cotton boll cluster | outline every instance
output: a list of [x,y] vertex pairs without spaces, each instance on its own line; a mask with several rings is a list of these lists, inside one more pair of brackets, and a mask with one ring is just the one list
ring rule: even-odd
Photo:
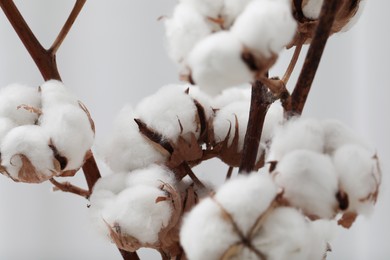
[[82,165],[88,155],[94,139],[94,129],[93,122],[86,108],[77,101],[59,81],[52,80],[45,82],[39,89],[16,84],[8,86],[0,91],[0,121],[2,122],[0,132],[1,172],[17,181],[38,183],[63,174],[74,174]]
[[299,209],[309,217],[313,219],[320,218],[333,219],[338,213],[359,214],[365,214],[371,210],[376,201],[381,180],[381,175],[376,154],[362,141],[340,122],[333,120],[320,120],[296,118],[291,120],[277,131],[271,145],[268,161],[273,161],[276,166],[271,169],[275,182],[284,190],[283,197],[290,205]]
[[203,259],[255,259],[264,258],[272,260],[291,259],[309,260],[322,259],[326,251],[327,242],[330,238],[329,232],[323,232],[322,226],[330,227],[329,222],[317,223],[308,221],[300,212],[292,208],[278,206],[278,188],[267,173],[253,173],[248,176],[241,176],[224,184],[212,198],[207,198],[203,200],[185,216],[180,234],[180,240],[188,258],[192,260]]
[[151,165],[148,167],[125,173],[117,173],[103,178],[98,181],[90,198],[91,204],[91,216],[96,226],[112,239],[121,248],[127,250],[134,251],[143,246],[154,248],[167,241],[160,241],[162,235],[167,236],[177,223],[172,223],[173,217],[178,212],[176,208],[181,202],[177,199],[176,182],[173,172],[164,167],[155,165]]
[[208,93],[215,95],[219,93],[225,88],[253,81],[256,75],[261,75],[273,65],[280,50],[290,42],[295,34],[296,23],[292,16],[291,5],[287,0],[247,0],[243,1],[221,0],[210,1],[204,0],[182,0],[176,7],[172,17],[166,19],[165,25],[169,52],[171,57],[182,66],[183,74],[191,82],[205,89]]

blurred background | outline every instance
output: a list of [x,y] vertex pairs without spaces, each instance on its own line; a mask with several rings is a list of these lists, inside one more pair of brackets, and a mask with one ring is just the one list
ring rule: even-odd
[[[360,217],[351,230],[340,232],[331,244],[333,250],[328,259],[335,260],[349,259],[362,260],[370,259],[383,260],[390,259],[390,195],[389,190],[390,180],[387,174],[390,169],[390,123],[389,119],[390,105],[390,86],[387,77],[390,67],[390,36],[388,32],[390,0],[367,1],[361,20],[348,32],[334,36],[329,41],[303,116],[340,119],[376,147],[382,162],[383,180],[380,197],[374,213],[368,218]],[[163,23],[158,21],[158,17],[170,14],[176,1],[172,0],[106,1],[88,1],[57,55],[58,67],[65,84],[87,105],[95,121],[98,142],[108,135],[114,118],[122,106],[127,103],[136,104],[139,99],[152,93],[165,84],[178,82],[178,74],[174,63],[168,59],[165,49]],[[32,260],[44,260],[121,259],[116,247],[97,233],[89,223],[87,201],[74,195],[57,192],[53,194],[50,183],[38,185],[17,184],[0,175],[0,259],[9,260],[27,259]],[[0,10],[0,88],[16,81],[36,87],[43,82],[38,70],[4,15]],[[46,0],[23,1],[17,0],[16,4],[38,38],[45,47],[49,47],[59,31],[73,6],[74,1]],[[203,177],[212,175],[213,183],[222,180],[227,169],[214,160],[195,170]],[[284,51],[270,75],[282,75],[291,56],[291,51]],[[149,250],[140,250],[141,259],[159,259],[159,255]],[[85,187],[83,174],[79,173],[71,182]],[[109,173],[103,164],[99,162],[103,176]],[[297,76],[295,72],[290,82],[290,89]]]

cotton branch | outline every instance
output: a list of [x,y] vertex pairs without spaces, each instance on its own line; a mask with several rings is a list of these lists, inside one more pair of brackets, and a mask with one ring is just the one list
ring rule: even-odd
[[268,110],[269,106],[273,101],[267,88],[264,84],[257,80],[252,86],[252,92],[251,101],[247,131],[245,136],[241,162],[239,169],[240,173],[244,172],[249,173],[255,169],[257,155],[263,126],[265,119],[266,114]]
[[330,34],[335,17],[341,1],[337,0],[324,1],[321,11],[317,28],[315,34],[308,51],[304,64],[293,92],[284,104],[284,107],[287,112],[291,112],[295,114],[301,114],[307,99],[313,81],[321,59],[327,40]]

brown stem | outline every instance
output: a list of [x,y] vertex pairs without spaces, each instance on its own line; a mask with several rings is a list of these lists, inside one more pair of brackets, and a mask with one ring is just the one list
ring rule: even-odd
[[293,72],[299,58],[302,48],[304,41],[301,36],[296,46],[292,57],[288,67],[283,77],[282,76],[282,80],[286,86],[288,82],[292,73]]
[[229,180],[231,178],[233,171],[234,167],[230,166],[229,167],[226,175],[226,179],[224,180]]
[[91,151],[91,156],[86,160],[82,167],[85,177],[90,193],[92,193],[93,187],[99,178],[101,178],[100,172],[95,159]]
[[76,2],[69,16],[57,37],[48,51],[51,55],[55,55],[64,40],[69,32],[72,26],[83,7],[86,1],[87,0],[76,0]]
[[249,173],[255,169],[257,155],[264,122],[267,111],[269,106],[273,101],[265,85],[258,81],[256,81],[252,86],[252,92],[251,101],[248,124],[243,147],[242,157],[239,169],[239,173]]
[[317,28],[313,39],[310,46],[302,69],[294,90],[289,99],[284,104],[285,111],[295,114],[301,114],[307,99],[313,81],[321,59],[327,40],[330,34],[333,23],[335,19],[337,9],[342,1],[335,0],[324,1],[321,11]]
[[191,168],[188,164],[187,162],[183,162],[181,166],[187,174],[192,180],[195,184],[196,185],[200,188],[205,188],[205,186],[197,177],[194,173]]
[[63,182],[61,183],[57,181],[53,178],[51,178],[50,181],[55,187],[53,187],[53,191],[62,190],[60,191],[72,193],[83,197],[88,199],[90,195],[90,192],[88,191],[73,185],[71,183],[67,182]]
[[136,252],[129,252],[118,248],[124,260],[140,260],[140,259],[137,254]]

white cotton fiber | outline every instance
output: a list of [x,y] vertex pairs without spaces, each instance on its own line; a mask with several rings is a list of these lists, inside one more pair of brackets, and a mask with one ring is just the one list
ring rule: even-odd
[[27,110],[22,108],[18,109],[18,106],[25,105],[33,107],[39,109],[41,105],[39,92],[38,92],[37,88],[34,88],[23,85],[17,84],[12,84],[0,89],[0,117],[6,117],[14,121],[17,125],[33,124],[37,121],[38,115]]
[[324,151],[329,154],[333,154],[335,150],[344,145],[349,144],[355,144],[360,145],[368,149],[370,149],[368,145],[360,138],[349,128],[341,122],[337,120],[331,119],[321,121],[322,126],[324,130]]
[[283,190],[283,197],[288,200],[291,205],[303,211],[308,216],[316,216],[322,218],[334,218],[338,205],[336,197],[338,190],[338,176],[331,160],[329,156],[306,150],[295,150],[285,155],[278,163],[274,172],[275,176],[275,181]]
[[214,115],[214,113],[212,105],[212,99],[208,94],[203,91],[197,86],[192,85],[188,84],[189,91],[189,95],[201,105],[204,110],[206,118],[206,120],[207,120]]
[[166,197],[165,192],[159,189],[154,187],[138,185],[133,187],[128,188],[118,194],[114,201],[103,210],[102,217],[112,228],[115,224],[119,225],[122,234],[131,236],[137,239],[142,243],[148,243],[152,244],[158,242],[158,235],[161,229],[168,225],[171,215],[172,209],[172,205],[170,201],[162,201],[156,203],[156,199],[160,197]]
[[[215,141],[218,142],[224,141],[228,134],[230,128],[230,134],[228,143],[229,147],[232,143],[233,139],[236,134],[239,136],[238,143],[238,147],[237,151],[241,151],[243,148],[245,136],[249,115],[250,101],[238,101],[225,106],[218,110],[213,121],[213,124]],[[237,120],[238,124],[238,133],[236,133],[235,126]]]
[[206,259],[211,260],[219,260],[227,249],[232,245],[240,241],[239,236],[234,232],[232,224],[224,216],[219,206],[210,198],[204,199],[187,214],[184,218],[182,226],[180,230],[180,242],[183,247],[187,257],[192,260],[202,260]]
[[222,13],[223,13],[222,16],[224,20],[224,28],[228,28],[232,25],[236,18],[240,15],[247,5],[247,4],[251,2],[253,0],[224,0],[224,5]]
[[324,149],[324,131],[320,122],[315,119],[294,118],[289,120],[282,126],[276,130],[271,146],[268,158],[266,159],[269,161],[277,161],[282,159],[284,155],[294,150],[300,149],[304,149],[322,153]]
[[292,208],[282,207],[277,208],[268,216],[263,225],[252,241],[252,244],[260,251],[267,256],[267,260],[283,260],[287,259],[292,260],[322,260],[320,259],[309,259],[308,256],[310,248],[308,248],[308,224],[305,219],[305,217],[296,210]]
[[155,148],[152,145],[147,139],[140,134],[138,126],[135,122],[133,118],[140,118],[134,112],[131,106],[127,104],[120,112],[115,120],[112,133],[110,135],[103,146],[104,148],[102,152],[107,163],[114,172],[127,172],[135,169],[144,167],[152,163],[163,162],[167,158]]
[[215,199],[223,206],[226,211],[230,213],[241,231],[242,231],[244,235],[248,235],[249,231],[255,224],[257,219],[266,211],[273,201],[277,194],[278,189],[269,175],[265,173],[260,174],[255,172],[248,176],[239,176],[227,182],[218,189],[215,195]]
[[252,89],[249,84],[246,84],[240,87],[233,87],[225,89],[218,95],[214,98],[212,102],[212,106],[216,109],[220,109],[234,102],[239,101],[244,101],[250,103],[251,97],[251,89]]
[[126,183],[127,187],[131,187],[139,185],[143,185],[155,187],[159,187],[163,184],[168,184],[172,186],[176,186],[176,182],[174,173],[164,166],[153,164],[145,168],[135,170],[129,173],[126,179]]
[[270,106],[267,112],[264,123],[261,138],[261,142],[264,144],[268,144],[271,140],[275,134],[277,128],[281,127],[282,124],[284,120],[284,110],[280,102],[278,101],[277,101],[270,105]]
[[337,222],[333,220],[326,220],[320,219],[318,220],[309,222],[309,231],[307,237],[307,241],[308,243],[306,248],[309,250],[308,260],[323,260],[326,253],[328,249],[328,243],[332,241],[336,235],[338,227]]
[[13,128],[17,126],[17,124],[12,120],[8,118],[4,117],[0,117],[0,146],[3,139],[9,131]]
[[175,142],[180,135],[187,135],[190,133],[196,133],[198,128],[196,117],[197,110],[194,101],[189,95],[185,93],[186,90],[185,85],[168,85],[161,88],[155,93],[152,95],[147,97],[140,101],[136,108],[137,113],[142,121],[149,127],[153,129],[166,138]]
[[180,0],[180,3],[184,3],[188,5],[195,10],[204,17],[217,18],[219,17],[223,7],[224,1],[222,0],[211,0],[213,1],[207,0]]
[[320,13],[323,3],[324,0],[305,0],[307,1],[302,1],[302,9],[303,15],[307,18],[314,20],[318,19],[320,14]]
[[360,146],[351,144],[352,145],[344,145],[335,151],[333,160],[336,169],[340,177],[340,186],[341,190],[348,194],[349,206],[347,211],[351,212],[355,212],[359,214],[366,214],[370,213],[376,201],[378,191],[381,180],[381,173],[378,164],[378,160],[373,153]]
[[89,119],[85,112],[77,105],[77,106],[70,104],[59,104],[48,108],[44,107],[42,116],[40,118],[40,124],[44,132],[50,136],[52,143],[60,155],[68,159],[64,170],[70,170],[77,169],[82,166],[85,155],[92,145],[94,140],[94,133],[91,127]]
[[49,136],[43,132],[40,126],[32,125],[24,125],[12,129],[4,138],[1,147],[1,164],[14,179],[28,182],[29,176],[19,176],[19,172],[23,164],[20,155],[24,155],[31,163],[35,168],[36,172],[31,172],[31,175],[34,180],[33,182],[41,182],[50,178],[55,174],[53,162],[53,152],[49,146]]
[[43,109],[48,108],[52,108],[50,107],[55,106],[69,104],[76,106],[78,106],[78,102],[76,98],[70,93],[62,82],[57,80],[50,80],[43,83],[40,87],[41,91],[41,95],[42,105]]
[[[186,60],[187,55],[198,41],[210,34],[211,34],[211,28],[207,22],[205,17],[200,14],[190,5],[186,3],[179,3],[175,8],[172,17],[165,19],[165,29],[168,48],[168,52],[171,58],[177,62],[181,63]],[[216,0],[210,1],[212,2]]]
[[236,37],[229,32],[224,31],[210,35],[199,42],[194,48],[189,55],[188,62],[191,72],[192,80],[204,91],[212,95],[218,94],[225,88],[245,83],[251,82],[253,79],[253,74],[243,60],[241,56],[242,55],[243,47]]
[[296,32],[296,23],[292,15],[291,4],[289,0],[254,0],[247,5],[245,9],[236,20],[231,29],[232,32],[243,45],[257,54],[256,56],[268,58],[273,54],[277,54],[283,48],[292,40]]

